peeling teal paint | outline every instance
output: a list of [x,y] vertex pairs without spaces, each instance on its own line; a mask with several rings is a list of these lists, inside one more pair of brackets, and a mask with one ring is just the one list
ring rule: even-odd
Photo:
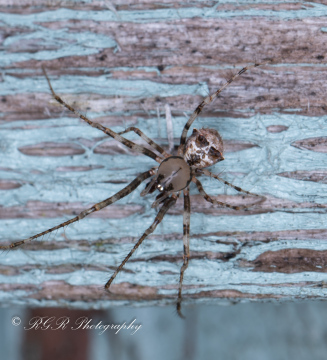
[[240,11],[221,11],[215,6],[212,8],[198,8],[186,7],[182,9],[162,9],[134,11],[117,11],[118,16],[110,10],[103,9],[100,11],[86,11],[66,9],[58,9],[58,10],[26,15],[6,14],[0,14],[0,21],[9,26],[15,26],[19,27],[24,26],[35,28],[37,23],[53,21],[63,21],[72,19],[77,20],[109,21],[116,22],[126,22],[143,23],[148,22],[180,20],[182,12],[182,18],[192,18],[196,17],[208,19],[213,18],[251,17],[258,17],[277,18],[282,20],[301,19],[311,17],[319,17],[327,15],[327,5],[309,2],[303,3],[301,9],[273,11],[272,10],[244,9]]
[[[224,139],[243,140],[249,141],[259,146],[253,148],[233,153],[226,153],[226,160],[212,169],[218,173],[222,171],[243,173],[242,178],[225,178],[241,186],[262,194],[269,194],[296,201],[309,201],[319,203],[326,203],[327,184],[299,181],[278,176],[275,173],[290,171],[303,170],[313,170],[317,168],[317,162],[321,164],[320,168],[324,169],[327,155],[323,153],[302,150],[288,145],[300,138],[308,138],[318,136],[327,136],[327,117],[307,117],[300,115],[257,115],[248,119],[227,118],[223,119],[202,118],[195,123],[195,127],[206,126],[218,129]],[[39,129],[17,129],[17,122],[6,124],[1,131],[2,140],[1,144],[3,157],[1,166],[9,168],[16,166],[21,171],[16,173],[0,172],[7,178],[33,183],[35,187],[28,189],[27,184],[20,188],[10,191],[15,195],[10,201],[5,193],[0,200],[0,204],[13,205],[19,199],[24,202],[24,194],[34,194],[35,199],[52,199],[57,195],[50,195],[59,192],[59,198],[63,201],[68,195],[71,201],[76,201],[81,194],[85,202],[99,201],[103,195],[102,191],[106,189],[108,195],[119,190],[122,186],[116,185],[102,185],[100,189],[96,189],[90,184],[108,180],[118,180],[122,177],[130,182],[139,171],[144,171],[154,164],[152,160],[142,156],[136,156],[128,159],[136,164],[138,170],[134,171],[130,168],[119,171],[119,176],[115,169],[122,168],[126,158],[125,154],[112,156],[93,154],[92,149],[85,148],[85,154],[81,155],[58,157],[42,157],[37,160],[36,166],[34,156],[27,156],[17,150],[18,147],[44,142],[58,141],[67,142],[67,140],[79,143],[76,139],[86,137],[93,139],[103,136],[97,130],[89,128],[78,120],[65,118],[58,120],[41,120],[37,122]],[[105,170],[99,170],[85,173],[62,173],[53,171],[60,166],[87,166],[91,164],[103,165]],[[156,138],[158,133],[156,118],[149,118],[146,125],[141,122],[137,125],[151,137]],[[224,192],[225,188],[218,182],[205,178],[203,182],[209,192],[215,194]],[[269,133],[265,128],[273,124],[279,124],[289,126],[288,130],[281,133]],[[175,117],[174,122],[174,135],[177,139],[186,120],[182,117]],[[28,171],[35,166],[43,175],[26,175],[24,169]],[[43,188],[47,182],[51,182],[55,179],[51,192]],[[69,187],[74,184],[76,189],[72,195]],[[120,131],[124,126],[116,126],[113,130]],[[53,127],[60,123],[61,127]],[[153,123],[153,127],[147,125]]]
[[[194,214],[191,221],[191,234],[216,232],[221,231],[239,232],[246,231],[275,231],[305,229],[326,229],[325,214],[313,213],[309,214],[300,212],[291,214],[283,212],[277,212],[264,214],[247,216],[237,216],[227,215],[214,216],[199,214]],[[112,237],[136,237],[141,236],[145,229],[150,226],[156,214],[155,210],[150,209],[151,201],[147,199],[144,203],[146,215],[135,214],[130,216],[126,219],[86,219],[70,226],[65,232],[66,236],[73,240],[83,239],[88,240],[104,239]],[[27,219],[21,219],[17,229],[17,220],[0,220],[1,228],[0,235],[2,239],[12,240],[21,238],[21,234],[25,234],[28,236],[56,225],[64,220],[68,220],[68,217],[59,219],[39,219],[35,220]],[[178,234],[182,233],[182,215],[166,215],[164,222],[155,233],[161,235],[174,233]],[[60,231],[58,236],[51,235],[50,238],[60,239],[64,231]],[[183,249],[181,244],[180,249],[177,254]],[[286,242],[288,247],[290,247],[289,242]],[[133,227],[127,225],[133,223]],[[131,249],[131,243],[127,246]],[[198,250],[192,247],[192,251]],[[146,246],[146,242],[141,246]],[[318,239],[315,243],[319,244]]]
[[115,48],[117,45],[116,41],[107,36],[90,32],[70,32],[66,29],[54,30],[44,29],[26,34],[13,36],[6,39],[3,44],[5,48],[11,49],[9,47],[19,46],[21,41],[23,49],[27,40],[33,40],[38,39],[41,45],[51,50],[47,50],[35,52],[23,52],[13,53],[7,52],[5,56],[1,57],[0,66],[7,66],[15,62],[27,61],[32,59],[37,60],[50,60],[65,56],[84,56],[98,53],[100,49],[111,48]]
[[[204,96],[208,93],[208,89],[206,85],[201,84],[193,85],[175,85],[162,83],[146,80],[119,80],[111,79],[111,75],[102,75],[97,77],[77,76],[62,76],[58,79],[51,79],[52,85],[57,93],[72,93],[76,94],[81,93],[92,93],[111,96],[124,96],[141,97],[162,96],[160,97],[176,96],[184,94],[196,94]],[[7,95],[28,92],[48,92],[48,86],[44,77],[19,79],[15,77],[3,74],[4,82],[0,89],[0,95]]]
[[[30,129],[21,129],[27,124],[17,116],[17,121],[0,124],[0,141],[1,168],[9,168],[13,171],[0,170],[1,179],[21,181],[22,187],[8,191],[0,191],[0,206],[24,206],[30,200],[94,203],[112,195],[125,185],[108,183],[109,180],[132,180],[137,174],[153,165],[151,160],[143,156],[128,156],[122,155],[106,156],[94,154],[87,146],[82,156],[40,157],[27,156],[18,151],[18,147],[43,142],[72,142],[80,144],[78,138],[97,139],[104,135],[73,118],[49,119],[28,122]],[[50,60],[66,56],[95,54],[105,48],[117,48],[116,39],[91,32],[71,32],[67,29],[51,30],[42,25],[50,21],[83,20],[144,23],[163,22],[195,17],[205,19],[244,17],[262,17],[286,20],[327,16],[327,6],[315,3],[302,3],[303,9],[288,11],[253,10],[231,11],[219,11],[219,5],[235,2],[225,0],[208,9],[191,8],[138,11],[118,11],[118,17],[113,11],[79,11],[64,9],[26,15],[0,14],[0,20],[4,26],[28,29],[28,34],[11,36],[4,41],[5,54],[0,61],[0,65],[9,67],[8,73],[3,69],[0,95],[49,92],[45,77],[21,78],[13,76],[33,72],[28,69],[9,69],[12,64],[28,60]],[[257,147],[225,155],[227,160],[211,169],[216,172],[231,172],[224,178],[251,191],[291,200],[326,204],[327,184],[299,181],[276,176],[277,172],[316,169],[318,164],[325,168],[327,154],[297,149],[288,145],[298,139],[327,135],[327,117],[306,117],[302,115],[280,114],[256,115],[250,118],[200,118],[194,125],[217,128],[224,139],[251,141]],[[266,251],[291,248],[327,249],[325,240],[279,240],[271,243],[242,248],[240,254],[227,262],[191,259],[189,268],[185,274],[185,284],[203,284],[202,291],[232,289],[247,293],[284,295],[289,297],[302,296],[326,297],[327,289],[310,286],[288,287],[261,286],[265,283],[327,282],[327,274],[315,272],[291,274],[253,272],[246,268],[240,270],[237,263],[241,258],[250,261]],[[192,85],[174,85],[144,80],[112,80],[110,73],[96,77],[88,77],[89,68],[82,68],[84,76],[50,76],[54,89],[72,99],[80,93],[141,98],[187,95],[207,95],[209,89],[207,83]],[[220,231],[270,231],[300,229],[326,229],[326,214],[317,210],[298,209],[293,213],[278,212],[248,216],[216,216],[193,213],[191,219],[191,234],[214,233]],[[73,240],[97,240],[119,235],[133,237],[140,235],[153,220],[156,212],[150,207],[154,196],[140,197],[141,187],[118,204],[136,204],[144,207],[144,214],[135,214],[123,219],[85,219],[65,230],[66,235]],[[125,281],[150,286],[177,285],[180,263],[145,261],[155,255],[161,254],[182,256],[182,240],[158,241],[148,238],[135,255],[143,260],[128,263],[125,268],[133,270],[134,274],[123,272],[118,276],[117,282]],[[133,245],[129,243],[105,247],[107,253],[87,252],[77,250],[29,251],[21,250],[0,256],[0,265],[21,266],[28,264],[59,265],[63,263],[116,266]],[[8,284],[18,283],[37,284],[50,280],[62,280],[73,285],[102,285],[108,278],[108,271],[80,270],[63,274],[48,274],[41,268],[15,276],[0,275],[0,282]],[[48,219],[34,219],[0,220],[0,239],[17,240],[56,225],[69,217]],[[191,238],[191,251],[230,252],[234,247],[217,243],[218,235],[205,239]],[[182,216],[167,215],[155,234],[182,234]],[[158,137],[158,123],[155,109],[149,109],[148,119],[139,119],[137,126],[153,138]],[[48,49],[36,53],[25,51],[10,52],[9,50],[36,38]],[[80,173],[55,171],[58,166],[87,166],[91,164],[102,165],[103,169]],[[26,304],[26,300],[19,300],[28,292],[18,291],[11,294],[0,291],[0,297],[3,302]],[[203,179],[203,185],[209,194],[223,194],[227,191],[221,184],[210,179]],[[152,67],[108,67],[95,68],[110,71],[122,70],[127,72],[136,69],[159,74],[158,68]],[[174,137],[180,136],[186,117],[173,117]],[[266,127],[277,124],[289,126],[283,133],[269,133]],[[99,308],[114,304],[125,305],[127,301],[99,301],[91,305]],[[39,301],[28,299],[30,305],[59,305],[56,301]],[[72,304],[64,300],[60,304],[81,307],[90,306],[80,302]],[[244,1],[239,4],[274,4],[275,2]],[[203,64],[198,67],[224,69],[234,67],[217,65],[213,67]],[[161,294],[176,295],[176,289],[160,290]],[[57,236],[51,234],[50,239],[64,242],[60,232]],[[108,113],[89,112],[90,117],[108,115]],[[315,68],[325,68],[327,64],[315,64]],[[185,293],[195,293],[199,289],[187,289]],[[122,130],[125,124],[112,128],[117,131]],[[171,271],[172,275],[159,275],[165,271]],[[295,65],[305,67],[313,65],[304,63]],[[292,63],[274,66],[294,66]],[[162,124],[161,134],[167,134]],[[133,222],[138,234],[130,226]],[[125,168],[126,158],[130,165]]]

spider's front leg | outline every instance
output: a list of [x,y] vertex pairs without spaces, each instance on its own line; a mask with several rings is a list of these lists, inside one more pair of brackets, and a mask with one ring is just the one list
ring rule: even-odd
[[107,282],[104,287],[108,290],[111,284],[117,275],[122,269],[126,263],[133,254],[135,251],[141,244],[145,238],[155,230],[157,226],[162,220],[166,213],[176,202],[178,197],[179,197],[179,193],[175,194],[172,194],[172,196],[166,199],[163,204],[156,217],[151,226],[145,231],[141,237],[134,246],[133,248],[118,267],[114,273]]
[[184,198],[184,202],[183,225],[183,264],[180,271],[180,275],[179,288],[177,304],[177,312],[180,317],[184,318],[181,312],[182,292],[182,285],[183,281],[184,273],[188,266],[190,253],[189,248],[190,221],[190,205],[189,186],[183,190]]
[[15,242],[11,244],[7,245],[0,245],[0,249],[5,250],[12,249],[47,234],[71,224],[82,219],[92,213],[112,204],[122,198],[126,196],[136,189],[142,182],[155,174],[157,168],[152,168],[152,169],[139,175],[128,185],[117,193],[105,200],[94,205],[90,208],[83,211],[77,216],[67,221],[47,230],[30,237],[21,241]]

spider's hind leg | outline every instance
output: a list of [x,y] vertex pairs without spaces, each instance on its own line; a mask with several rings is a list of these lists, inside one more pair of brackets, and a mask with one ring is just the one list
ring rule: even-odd
[[109,128],[105,127],[97,122],[92,121],[85,116],[76,111],[72,106],[67,103],[58,95],[54,91],[49,78],[43,66],[42,69],[47,81],[51,92],[55,100],[77,116],[78,117],[87,123],[91,126],[100,130],[109,136],[113,138],[127,147],[135,151],[143,154],[153,159],[159,163],[161,163],[162,159],[160,156],[158,156],[152,151],[143,146],[137,144],[123,137]]
[[133,131],[157,151],[165,157],[168,158],[166,157],[172,156],[166,152],[161,146],[156,143],[146,135],[139,129],[135,127],[129,127],[123,131],[117,133],[120,135]]
[[180,157],[183,153],[187,136],[188,131],[195,120],[205,106],[210,104],[215,98],[217,98],[220,93],[227,87],[238,77],[244,73],[249,69],[264,65],[271,63],[270,59],[269,61],[261,63],[256,63],[252,65],[249,65],[241,69],[238,73],[234,75],[219,89],[214,93],[210,95],[207,96],[198,106],[189,118],[183,129],[182,134],[180,140],[180,145],[178,151]]
[[266,198],[264,196],[250,192],[239,187],[234,185],[231,183],[221,178],[217,175],[213,173],[206,169],[197,169],[196,172],[197,174],[201,174],[205,175],[209,177],[212,177],[220,181],[226,185],[236,190],[236,191],[244,193],[248,195],[259,197],[263,198],[262,199],[261,201],[264,201]]
[[235,206],[225,203],[221,202],[210,197],[204,190],[202,185],[200,181],[194,177],[193,176],[192,180],[196,185],[201,196],[207,201],[213,204],[214,205],[218,205],[224,207],[230,208],[236,210],[247,209],[247,207],[245,206]]
[[184,198],[184,202],[183,225],[183,264],[180,271],[180,276],[179,287],[178,298],[176,307],[178,315],[182,318],[185,318],[181,312],[182,292],[182,285],[183,281],[184,273],[188,266],[190,253],[189,248],[190,221],[190,205],[189,186],[183,190]]

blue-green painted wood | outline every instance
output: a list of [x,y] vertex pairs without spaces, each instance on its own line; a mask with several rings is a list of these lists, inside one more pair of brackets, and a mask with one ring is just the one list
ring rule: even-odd
[[[326,5],[314,3],[304,4],[302,9],[277,11],[264,10],[259,7],[270,2],[241,2],[253,8],[237,10],[234,2],[225,1],[218,4],[235,6],[233,11],[218,11],[216,7],[187,7],[187,2],[179,9],[118,10],[118,15],[105,8],[100,11],[84,11],[64,8],[27,14],[0,13],[0,21],[11,34],[2,43],[0,96],[35,94],[38,105],[47,115],[26,118],[26,114],[17,112],[14,121],[7,121],[8,113],[15,114],[15,110],[0,110],[0,180],[22,184],[17,188],[0,191],[0,207],[11,209],[14,215],[0,219],[0,240],[18,241],[70,218],[72,214],[53,217],[33,215],[33,204],[30,219],[17,217],[33,200],[48,203],[55,208],[57,202],[80,203],[82,208],[112,195],[138,174],[153,165],[153,161],[145,157],[126,154],[103,155],[94,153],[94,148],[108,140],[102,134],[64,112],[60,115],[51,113],[55,106],[40,70],[42,61],[99,54],[104,49],[112,49],[118,57],[120,53],[118,41],[110,35],[98,34],[96,27],[86,27],[80,32],[70,32],[60,25],[51,27],[51,23],[74,20],[81,21],[136,23],[154,27],[159,22],[173,27],[172,22],[200,20],[204,23],[209,19],[238,19],[264,17],[267,21],[280,21],[286,29],[289,21],[316,18],[326,19]],[[327,250],[327,245],[322,234],[319,240],[304,234],[300,240],[280,237],[266,244],[254,241],[252,246],[243,246],[236,236],[242,232],[250,233],[326,229],[325,211],[327,183],[304,181],[278,176],[282,172],[326,170],[326,153],[300,149],[290,145],[299,140],[327,136],[327,115],[302,114],[301,109],[288,107],[282,111],[271,104],[271,112],[258,114],[249,103],[249,108],[238,108],[238,116],[209,116],[203,115],[195,125],[216,128],[225,140],[251,143],[257,146],[245,150],[226,153],[226,160],[212,169],[236,185],[281,201],[312,204],[301,207],[271,208],[269,212],[249,215],[241,214],[193,213],[191,219],[191,253],[227,253],[235,251],[234,243],[240,251],[235,257],[226,262],[211,258],[192,259],[185,276],[186,294],[226,290],[243,292],[245,298],[265,296],[275,298],[291,299],[313,297],[324,298],[326,293],[324,286],[316,287],[317,283],[323,284],[327,279],[325,271],[287,273],[279,272],[255,272],[249,267],[240,267],[240,261],[252,261],[265,252],[301,248],[322,251]],[[88,308],[125,304],[127,300],[98,300],[73,302],[69,299],[33,299],[33,291],[28,286],[39,288],[48,281],[61,281],[74,286],[102,285],[110,275],[109,267],[118,266],[134,242],[152,222],[156,212],[150,207],[154,197],[139,197],[142,187],[118,203],[124,207],[139,205],[142,210],[120,218],[88,218],[65,229],[65,238],[75,242],[58,249],[35,248],[0,254],[0,283],[10,287],[1,286],[0,297],[2,304],[63,305]],[[212,89],[207,82],[188,82],[187,75],[184,82],[176,84],[160,77],[157,66],[115,67],[98,62],[95,67],[69,67],[70,75],[59,73],[68,69],[55,67],[55,76],[48,62],[49,74],[56,92],[66,94],[64,98],[82,108],[94,105],[86,114],[92,118],[116,116],[122,119],[120,124],[112,126],[113,130],[118,131],[129,125],[128,121],[132,115],[136,126],[163,144],[167,144],[163,105],[159,106],[162,121],[158,122],[156,107],[129,110],[128,105],[158,97],[164,99],[192,96],[200,99]],[[127,263],[126,268],[132,272],[122,272],[117,278],[116,284],[124,282],[157,289],[157,294],[169,299],[175,297],[181,263],[182,245],[182,213],[167,215],[155,234],[145,241],[135,255],[136,261]],[[29,156],[18,150],[24,146],[35,145],[43,142],[72,143],[84,150],[83,155],[63,156]],[[273,77],[281,67],[292,72],[293,60],[286,59],[266,70],[256,69],[244,77],[260,76],[265,89],[270,88],[265,76]],[[208,193],[215,195],[236,193],[210,179],[202,179]],[[179,112],[173,119],[174,136],[177,140],[187,119]],[[120,101],[127,104],[119,110],[111,111],[94,98],[110,102]],[[156,79],[151,80],[129,76],[135,70],[158,74]],[[61,167],[86,167],[90,165],[101,166],[91,171],[57,171]],[[75,270],[50,272],[51,268],[68,264],[79,265]],[[248,88],[241,82],[233,84],[238,96],[246,95]],[[325,64],[303,63],[297,61],[297,70],[310,66],[315,69],[325,68]],[[288,127],[286,131],[274,134],[266,129],[271,125],[282,125]],[[215,69],[210,63],[188,64],[187,59],[183,65],[196,68]],[[48,237],[53,242],[66,242],[61,231]],[[173,258],[179,255],[180,261],[150,260],[163,255]],[[99,242],[99,249],[95,246],[77,245],[82,240]],[[126,73],[126,78],[113,78],[112,74],[122,70]],[[217,68],[233,68],[234,64],[232,58],[230,64],[216,64]],[[250,88],[251,93],[262,93],[260,89]],[[87,99],[87,103],[79,103],[82,94]],[[33,107],[27,106],[26,113],[33,114]],[[227,99],[233,90],[227,90],[223,100]],[[213,108],[219,110],[220,103],[217,99]],[[108,238],[113,239],[112,243],[101,245]],[[300,89],[294,86],[294,99]],[[37,67],[28,60],[39,60]],[[189,115],[193,108],[183,108]],[[208,301],[205,296],[195,301]],[[95,76],[88,74],[94,71],[100,72]],[[36,52],[30,51],[36,43]],[[9,268],[19,269],[12,273]],[[95,270],[86,266],[96,266]],[[226,232],[236,234],[227,236]]]

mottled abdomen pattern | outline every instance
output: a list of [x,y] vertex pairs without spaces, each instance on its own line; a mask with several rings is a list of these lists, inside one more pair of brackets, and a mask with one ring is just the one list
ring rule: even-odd
[[220,161],[224,160],[223,153],[223,142],[221,137],[217,131],[213,129],[193,129],[193,133],[188,139],[186,143],[185,149],[184,156],[185,161],[191,166],[199,168],[205,168],[211,166]]

